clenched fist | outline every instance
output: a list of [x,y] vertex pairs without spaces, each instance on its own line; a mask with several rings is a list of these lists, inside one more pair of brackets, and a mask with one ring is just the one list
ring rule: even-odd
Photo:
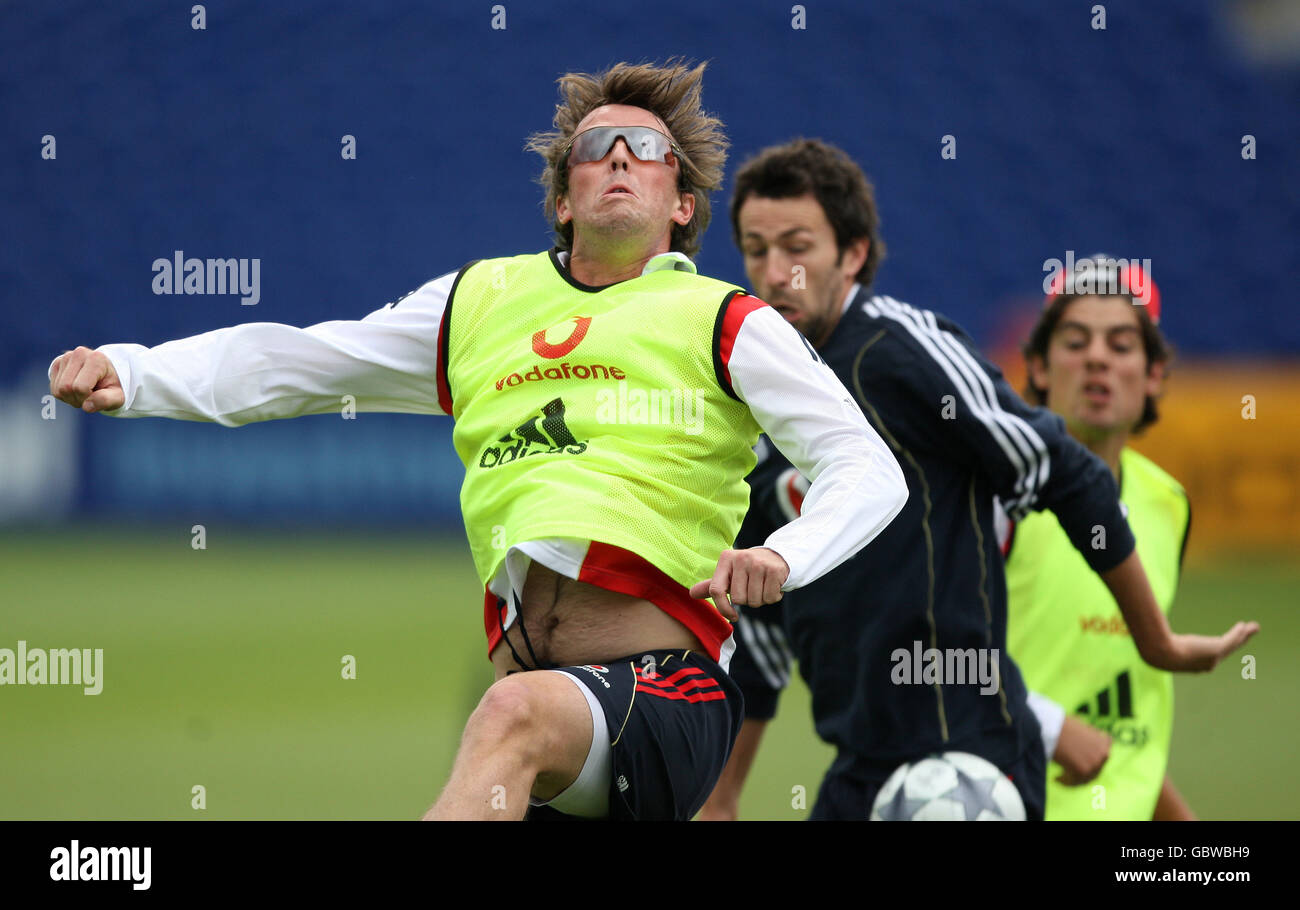
[[732,603],[755,606],[775,603],[782,598],[781,589],[789,575],[790,569],[784,558],[773,550],[762,547],[740,550],[725,550],[720,556],[713,578],[694,584],[690,590],[690,596],[697,598],[711,597],[724,617],[734,623],[738,617]]
[[1066,716],[1058,741],[1055,753],[1052,757],[1062,768],[1062,774],[1057,777],[1058,781],[1067,786],[1077,786],[1092,780],[1100,773],[1109,756],[1112,741],[1110,736],[1073,716]]
[[120,408],[125,404],[125,394],[118,376],[107,356],[82,346],[58,356],[52,365],[50,376],[50,392],[56,398],[89,413]]

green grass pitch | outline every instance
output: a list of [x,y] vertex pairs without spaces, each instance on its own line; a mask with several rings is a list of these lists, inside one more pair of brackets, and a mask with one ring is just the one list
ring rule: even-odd
[[[0,819],[411,819],[423,813],[446,779],[463,723],[491,679],[482,624],[481,594],[463,540],[411,534],[253,532],[209,525],[205,550],[192,550],[190,529],[126,531],[107,527],[0,534],[0,648],[103,648],[103,692],[86,696],[78,686],[0,686]],[[1174,613],[1176,628],[1217,633],[1238,617],[1259,619],[1265,628],[1244,652],[1256,656],[1256,680],[1243,680],[1237,658],[1208,675],[1179,678],[1171,774],[1194,809],[1205,818],[1300,818],[1300,796],[1292,778],[1300,737],[1291,705],[1300,687],[1300,670],[1293,658],[1297,618],[1293,606],[1300,568],[1239,562],[1187,572]],[[741,804],[750,819],[798,819],[808,812],[792,806],[801,786],[809,808],[832,753],[812,732],[806,689],[796,683],[785,698]],[[355,658],[356,679],[342,678],[344,656]],[[195,786],[203,786],[206,809],[193,809]]]

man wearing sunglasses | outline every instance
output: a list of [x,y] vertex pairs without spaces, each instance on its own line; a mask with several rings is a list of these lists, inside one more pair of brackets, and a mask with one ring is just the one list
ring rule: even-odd
[[[426,818],[544,818],[689,819],[701,806],[726,761],[741,722],[740,693],[727,674],[735,603],[760,605],[822,575],[866,544],[900,511],[908,493],[898,464],[834,375],[779,313],[734,286],[698,275],[691,260],[710,217],[708,194],[720,186],[726,145],[720,122],[699,107],[703,67],[619,65],[599,75],[564,75],[553,130],[529,139],[546,164],[542,177],[558,247],[539,254],[476,261],[355,322],[332,322],[306,328],[251,323],[157,346],[114,345],[65,353],[51,365],[52,394],[89,412],[211,420],[230,425],[334,410],[345,392],[364,410],[449,414],[455,418],[454,444],[467,469],[461,497],[467,535],[484,590],[485,627],[497,678],[468,721],[448,784]],[[752,549],[730,550],[749,499],[744,481],[761,430],[812,480],[803,515]]]

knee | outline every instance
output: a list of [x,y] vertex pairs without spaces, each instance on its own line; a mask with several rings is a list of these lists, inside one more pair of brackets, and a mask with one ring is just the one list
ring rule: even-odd
[[466,739],[472,738],[490,745],[508,743],[515,749],[531,747],[528,752],[539,752],[546,746],[540,741],[545,729],[544,719],[545,705],[532,686],[520,674],[497,681],[487,690],[470,718],[466,728]]

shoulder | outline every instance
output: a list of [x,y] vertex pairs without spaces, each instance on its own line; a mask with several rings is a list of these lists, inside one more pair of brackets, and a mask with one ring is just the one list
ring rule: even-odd
[[723,285],[723,292],[717,318],[720,324],[725,322],[737,328],[751,313],[758,312],[768,313],[780,317],[765,301],[746,293],[742,289]]
[[943,378],[954,374],[965,375],[975,368],[989,373],[989,368],[977,351],[972,340],[961,327],[940,313],[911,305],[886,295],[864,296],[853,303],[842,324],[849,343],[859,346],[870,345],[867,355],[861,358],[861,369],[925,385],[934,381],[925,377]]
[[909,304],[886,295],[877,295],[853,304],[859,315],[858,323],[887,330],[891,344],[894,348],[933,356],[940,350],[955,347],[974,348],[973,341],[960,326],[941,313]]
[[775,314],[765,302],[747,294],[743,288],[731,283],[685,271],[659,271],[647,277],[658,278],[659,286],[670,289],[669,305],[684,309],[687,315],[696,312],[707,314],[712,318],[715,344],[727,335],[734,339],[743,324],[752,324],[748,317],[755,312],[770,311]]
[[1179,536],[1178,563],[1181,567],[1188,543],[1192,518],[1191,504],[1183,485],[1151,460],[1127,446],[1120,453],[1122,480],[1121,498],[1130,505],[1141,503],[1140,508],[1148,509],[1153,518],[1159,517],[1155,526],[1168,528]]
[[888,295],[873,295],[854,302],[853,307],[860,310],[864,315],[884,325],[901,330],[901,335],[920,341],[926,336],[949,335],[969,345],[973,343],[965,331],[957,324],[943,314],[898,300]]
[[526,268],[562,271],[555,257],[555,250],[533,253],[471,260],[455,273],[458,281],[471,272],[492,280],[504,273],[513,273]]
[[439,276],[405,293],[366,318],[386,318],[386,314],[396,311],[395,316],[421,310],[430,310],[441,312],[450,297],[451,292],[464,269],[460,269]]
[[1185,502],[1188,498],[1184,487],[1171,475],[1153,461],[1133,449],[1126,447],[1121,452],[1120,459],[1126,487],[1130,482],[1130,478],[1146,489],[1165,493]]
[[[659,275],[670,275],[682,282],[684,286],[697,287],[703,290],[716,292],[721,295],[730,294],[746,296],[744,289],[735,283],[691,272],[671,270],[662,270],[650,274]],[[758,299],[750,297],[751,301]]]
[[737,290],[727,294],[717,312],[714,328],[714,347],[724,363],[728,362],[732,351],[738,345],[748,350],[746,358],[754,369],[769,371],[775,367],[771,357],[783,357],[798,351],[805,352],[812,361],[822,363],[823,359],[810,342],[777,311],[761,299]]
[[1121,497],[1129,506],[1149,510],[1152,516],[1164,516],[1159,525],[1176,529],[1182,536],[1182,549],[1185,550],[1191,519],[1191,504],[1184,488],[1178,481],[1148,458],[1129,448],[1124,448],[1120,453],[1122,484]]
[[505,291],[520,291],[526,288],[556,288],[565,286],[553,279],[560,277],[572,284],[571,280],[557,259],[555,250],[533,253],[471,260],[454,273],[445,293],[449,312],[453,302],[466,304],[472,307],[493,305]]

